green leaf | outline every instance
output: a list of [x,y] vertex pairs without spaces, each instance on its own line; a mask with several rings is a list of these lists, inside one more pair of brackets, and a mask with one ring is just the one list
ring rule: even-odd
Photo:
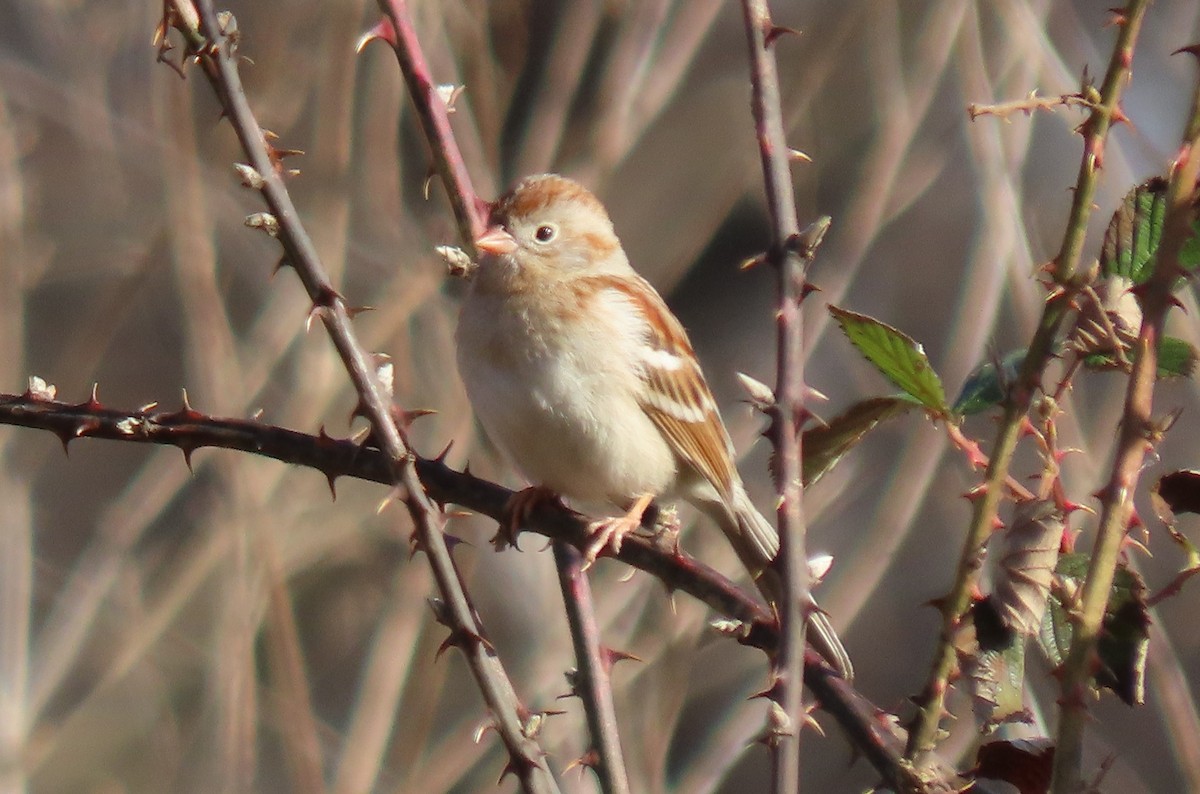
[[1192,236],[1186,240],[1181,248],[1179,256],[1180,263],[1183,268],[1187,270],[1192,270],[1200,266],[1200,219],[1191,224]]
[[[1121,206],[1114,213],[1105,234],[1100,260],[1101,270],[1105,276],[1126,278],[1136,285],[1145,283],[1154,272],[1167,209],[1166,195],[1167,181],[1162,177],[1155,177],[1128,191]],[[1200,266],[1200,220],[1191,225],[1193,233],[1184,243],[1179,254],[1180,266],[1187,271]]]
[[[1188,341],[1172,337],[1164,337],[1160,344],[1156,378],[1163,379],[1192,376],[1195,370],[1199,354]],[[1111,370],[1120,368],[1114,355],[1105,351],[1086,355],[1082,361],[1085,367],[1092,370]]]
[[1155,177],[1128,191],[1121,206],[1115,211],[1105,233],[1100,261],[1102,272],[1105,276],[1127,278],[1137,285],[1146,282],[1153,272],[1156,254],[1161,238],[1166,209],[1166,179]]
[[948,412],[944,390],[941,380],[933,370],[920,344],[906,335],[874,318],[829,305],[829,309],[852,344],[891,382],[928,410],[944,415]]
[[1000,403],[1004,400],[1007,387],[1016,381],[1020,369],[1024,362],[1027,350],[1023,348],[1009,352],[1000,362],[999,372],[994,362],[987,362],[976,368],[967,378],[952,408],[953,412],[963,416],[975,414]]
[[[1097,649],[1100,662],[1093,674],[1093,685],[1110,689],[1129,705],[1141,704],[1144,696],[1145,663],[1150,621],[1145,600],[1145,586],[1139,575],[1124,565],[1117,568],[1109,596]],[[1061,665],[1067,656],[1073,634],[1074,627],[1060,598],[1053,591],[1039,637],[1039,643],[1055,667]],[[1061,556],[1055,572],[1068,589],[1078,592],[1087,574],[1090,559],[1087,554],[1075,553]]]
[[893,397],[879,397],[861,401],[823,426],[817,426],[805,431],[802,438],[802,480],[806,487],[815,483],[839,462],[841,458],[869,432],[885,420],[901,415],[916,407],[915,403],[903,398]]

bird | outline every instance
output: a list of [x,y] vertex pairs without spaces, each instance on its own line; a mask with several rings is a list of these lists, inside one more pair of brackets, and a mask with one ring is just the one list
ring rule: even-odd
[[[455,336],[458,368],[475,415],[489,438],[533,486],[517,494],[509,508],[518,511],[540,498],[563,497],[582,504],[611,504],[626,512],[593,523],[585,556],[588,566],[607,548],[618,552],[623,538],[641,525],[647,510],[661,498],[682,497],[718,523],[768,602],[780,601],[780,581],[769,565],[779,552],[779,536],[773,525],[754,507],[737,469],[734,449],[686,331],[654,287],[632,268],[602,201],[579,182],[552,173],[524,178],[491,205],[486,230],[473,242],[480,255],[460,310]],[[810,642],[842,676],[852,677],[853,666],[827,615],[812,601],[809,611]]]

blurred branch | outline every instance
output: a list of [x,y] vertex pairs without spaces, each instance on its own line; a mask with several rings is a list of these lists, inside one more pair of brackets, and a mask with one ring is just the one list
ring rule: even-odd
[[[806,627],[811,598],[805,539],[799,424],[802,418],[804,387],[804,355],[800,304],[804,294],[804,263],[798,250],[799,232],[775,59],[769,48],[782,31],[772,23],[766,0],[742,0],[749,53],[753,111],[771,228],[771,241],[767,256],[778,277],[777,378],[769,434],[775,449],[773,472],[777,496],[777,515],[780,549],[776,562],[782,581],[782,601],[779,605],[782,637],[776,663],[777,684],[771,697],[782,713],[772,711],[769,741],[773,764],[773,791],[784,794],[800,791],[800,739],[805,720],[802,686]],[[828,224],[828,220],[815,232],[818,242]]]
[[1147,452],[1153,450],[1165,429],[1153,419],[1153,394],[1157,376],[1159,346],[1168,310],[1177,303],[1173,293],[1185,271],[1179,259],[1184,243],[1191,235],[1200,196],[1197,181],[1200,176],[1200,80],[1196,81],[1184,141],[1173,165],[1166,196],[1166,215],[1154,273],[1136,292],[1143,311],[1141,329],[1133,346],[1134,360],[1128,383],[1117,448],[1108,482],[1101,494],[1101,514],[1086,580],[1083,585],[1068,657],[1061,671],[1061,709],[1056,744],[1052,790],[1058,794],[1078,791],[1082,784],[1083,737],[1088,718],[1086,699],[1096,664],[1096,648],[1122,548],[1134,507],[1133,496]]
[[582,568],[584,556],[574,546],[555,541],[553,550],[578,667],[568,677],[572,693],[583,700],[593,746],[580,762],[592,768],[597,775],[603,794],[629,794],[630,788],[618,731],[611,681],[611,667],[622,656],[602,646],[599,627],[596,620],[588,579]]
[[[517,774],[526,792],[558,792],[542,751],[527,726],[527,710],[521,705],[471,606],[445,542],[441,512],[427,495],[416,472],[415,458],[393,419],[390,400],[376,378],[368,356],[353,333],[348,305],[332,284],[283,184],[281,160],[285,153],[273,148],[249,106],[238,75],[236,23],[227,13],[219,21],[210,0],[196,0],[194,8],[200,15],[198,32],[183,0],[173,0],[174,14],[165,6],[163,26],[182,27],[191,49],[217,93],[255,174],[250,182],[263,193],[272,215],[262,222],[283,245],[287,263],[295,269],[313,303],[313,315],[322,320],[359,394],[360,409],[373,426],[373,437],[387,458],[388,483],[395,485],[413,521],[420,547],[425,551],[443,600],[434,604],[437,618],[451,630],[450,642],[460,647],[491,711],[510,756],[508,770]],[[197,47],[197,32],[205,42]],[[186,406],[181,414],[192,413]]]
[[1107,134],[1114,119],[1118,117],[1120,95],[1130,75],[1134,47],[1149,0],[1132,0],[1123,12],[1118,12],[1119,31],[1104,81],[1091,114],[1082,127],[1084,149],[1063,244],[1051,270],[1057,286],[1048,298],[1017,381],[1009,390],[984,478],[972,502],[972,516],[949,595],[940,601],[943,621],[939,641],[927,681],[918,699],[919,709],[910,727],[907,756],[922,765],[924,755],[935,747],[952,674],[957,666],[956,638],[963,625],[973,592],[977,589],[983,550],[997,522],[998,506],[1004,490],[1022,422],[1041,383],[1042,376],[1077,291],[1087,284],[1079,277],[1078,267]]

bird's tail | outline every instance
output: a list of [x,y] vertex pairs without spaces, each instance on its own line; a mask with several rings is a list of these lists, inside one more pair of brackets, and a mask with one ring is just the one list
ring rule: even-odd
[[[738,489],[733,505],[734,515],[726,517],[722,524],[739,557],[750,572],[768,603],[779,603],[782,599],[782,583],[775,568],[769,565],[779,552],[779,537],[775,528],[752,504],[743,489]],[[852,662],[844,645],[837,634],[828,616],[810,595],[808,607],[808,644],[818,651],[845,679],[851,680],[854,674]]]

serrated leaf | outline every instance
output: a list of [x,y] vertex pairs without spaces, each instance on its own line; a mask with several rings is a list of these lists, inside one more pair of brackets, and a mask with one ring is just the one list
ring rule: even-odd
[[[1154,272],[1167,209],[1166,195],[1167,181],[1161,177],[1154,177],[1129,191],[1120,206],[1113,215],[1105,234],[1100,261],[1101,271],[1106,277],[1126,277],[1136,285],[1144,284]],[[1180,266],[1187,271],[1200,266],[1200,221],[1192,223],[1193,234],[1184,242],[1179,255]]]
[[[1144,697],[1145,664],[1150,621],[1145,600],[1145,586],[1138,574],[1122,564],[1115,573],[1097,646],[1100,662],[1093,675],[1093,686],[1108,688],[1129,705],[1141,704]],[[1061,665],[1070,647],[1074,626],[1058,594],[1052,593],[1039,636],[1039,644],[1055,666]],[[1061,556],[1056,572],[1063,587],[1077,592],[1086,577],[1089,563],[1088,554],[1077,553]]]
[[1024,703],[1024,675],[1026,642],[1013,642],[1006,648],[981,652],[976,656],[963,659],[962,669],[972,696],[974,711],[981,725],[985,730],[1007,722],[1028,721],[1030,717]]
[[1154,177],[1129,191],[1120,206],[1114,213],[1105,233],[1100,261],[1101,271],[1106,277],[1126,277],[1135,284],[1145,283],[1153,272],[1157,250],[1160,242],[1166,211],[1166,180],[1161,177]]
[[[1160,344],[1157,368],[1157,378],[1164,379],[1183,377],[1190,377],[1194,374],[1199,354],[1189,342],[1175,337],[1163,337]],[[1114,354],[1103,352],[1098,352],[1083,356],[1082,363],[1087,369],[1099,371],[1122,369]]]
[[1020,369],[1024,362],[1027,350],[1023,348],[1009,352],[1002,360],[998,371],[994,362],[987,362],[976,368],[967,378],[952,408],[954,413],[963,416],[975,414],[1004,401],[1006,388],[1016,380]]
[[805,431],[802,438],[802,479],[806,487],[815,483],[870,431],[884,421],[907,412],[917,405],[911,401],[895,397],[880,397],[861,401],[830,421],[824,426],[817,426]]
[[944,415],[948,412],[943,384],[931,366],[920,344],[898,330],[874,318],[829,305],[829,309],[850,341],[886,378],[928,410]]

